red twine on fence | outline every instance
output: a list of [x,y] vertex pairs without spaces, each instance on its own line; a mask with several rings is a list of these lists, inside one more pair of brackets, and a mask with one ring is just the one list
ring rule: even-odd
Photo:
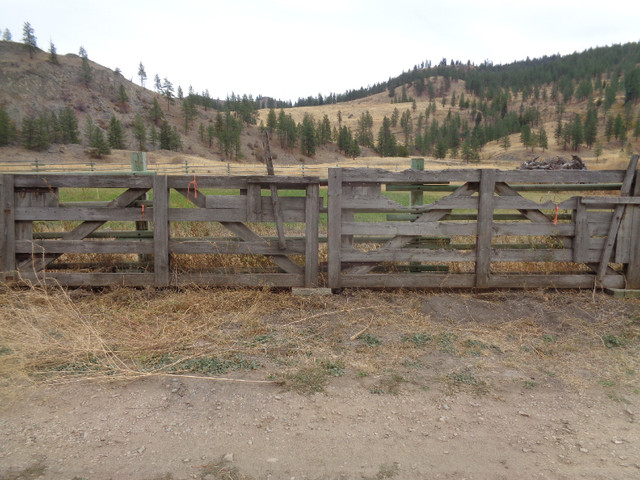
[[189,204],[189,197],[191,188],[193,185],[194,193],[194,199],[197,199],[197,193],[198,187],[196,179],[196,177],[194,174],[193,180],[188,184],[187,197],[187,204]]
[[145,205],[143,204],[141,205],[142,221],[146,221],[145,216]]
[[555,210],[555,214],[553,222],[554,225],[557,225],[558,220],[559,206],[556,202]]

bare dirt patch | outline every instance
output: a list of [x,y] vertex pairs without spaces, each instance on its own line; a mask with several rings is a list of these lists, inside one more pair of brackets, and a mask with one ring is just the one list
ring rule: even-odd
[[280,479],[495,478],[640,478],[638,458],[640,412],[640,301],[587,292],[394,292],[349,291],[330,297],[296,297],[285,291],[198,289],[71,291],[33,289],[0,292],[0,379],[4,401],[0,410],[0,478]]

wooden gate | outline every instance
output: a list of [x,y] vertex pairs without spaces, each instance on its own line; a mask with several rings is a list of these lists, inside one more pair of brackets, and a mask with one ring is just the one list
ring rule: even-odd
[[[330,288],[353,287],[436,287],[521,288],[534,287],[589,288],[596,286],[615,288],[638,288],[639,259],[637,239],[640,235],[640,182],[634,182],[638,158],[636,154],[625,171],[500,171],[491,169],[432,171],[410,170],[398,173],[372,169],[330,169],[329,174],[328,208],[329,246],[328,280]],[[432,195],[431,201],[423,205],[407,205],[394,197],[394,190],[420,190]],[[583,195],[572,196],[577,191]]]
[[[6,280],[53,280],[65,285],[101,286],[105,285],[158,286],[194,283],[215,285],[278,286],[316,286],[318,277],[318,251],[319,179],[310,177],[204,177],[137,175],[0,175],[0,189],[2,212],[0,219],[0,269]],[[64,200],[65,193],[82,189],[83,198],[95,191],[110,200],[84,201]],[[289,196],[267,196],[272,185]],[[273,239],[274,224],[278,224],[277,236]]]

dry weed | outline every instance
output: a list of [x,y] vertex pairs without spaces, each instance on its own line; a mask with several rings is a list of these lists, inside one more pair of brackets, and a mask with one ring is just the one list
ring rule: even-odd
[[[283,379],[291,384],[301,383],[299,390],[321,388],[332,377],[359,373],[386,378],[398,375],[408,381],[398,384],[394,392],[446,377],[469,365],[480,379],[490,377],[497,366],[568,383],[581,388],[601,380],[626,388],[636,385],[640,367],[640,300],[623,300],[589,292],[558,293],[553,291],[507,292],[352,291],[330,297],[295,297],[288,292],[265,289],[144,289],[116,288],[97,291],[34,287],[26,289],[5,289],[0,292],[0,380],[4,394],[26,385],[82,379],[128,378],[144,375],[170,375],[183,374],[253,380]],[[457,369],[444,370],[434,367],[444,361],[460,365]]]

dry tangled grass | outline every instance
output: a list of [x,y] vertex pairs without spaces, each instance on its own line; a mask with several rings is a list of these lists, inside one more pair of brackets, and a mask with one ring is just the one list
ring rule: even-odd
[[599,293],[542,291],[508,292],[349,291],[329,297],[298,297],[285,290],[253,289],[143,289],[117,288],[97,291],[34,287],[0,291],[0,384],[4,393],[19,391],[23,386],[90,379],[122,379],[148,375],[192,375],[260,381],[278,381],[304,392],[315,392],[313,382],[321,388],[326,382],[323,376],[382,377],[396,390],[406,381],[419,385],[459,378],[468,370],[484,380],[497,370],[514,369],[532,378],[540,376],[580,387],[610,385],[637,391],[640,368],[640,300],[618,299]]

